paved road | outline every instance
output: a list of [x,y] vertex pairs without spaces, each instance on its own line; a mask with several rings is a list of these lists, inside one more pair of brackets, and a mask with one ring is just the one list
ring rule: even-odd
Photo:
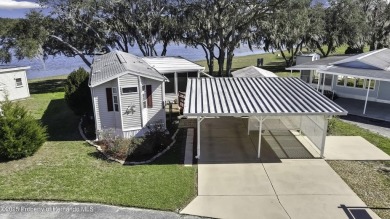
[[27,218],[32,219],[47,219],[51,218],[62,219],[77,218],[94,219],[105,218],[103,219],[118,218],[123,219],[127,218],[132,219],[142,219],[146,218],[161,219],[169,218],[170,219],[196,219],[197,217],[182,215],[172,212],[159,211],[133,208],[129,208],[105,205],[88,203],[72,203],[50,202],[26,202],[4,201],[0,201],[0,219],[23,219]]
[[377,120],[373,119],[364,118],[364,117],[349,115],[345,117],[341,117],[342,120],[348,123],[354,124],[360,127],[371,131],[372,132],[377,133],[383,136],[390,138],[390,122]]

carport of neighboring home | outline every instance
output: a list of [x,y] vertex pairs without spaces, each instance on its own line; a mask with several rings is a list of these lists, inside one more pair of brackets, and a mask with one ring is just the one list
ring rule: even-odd
[[[197,127],[199,127],[204,118],[232,117],[241,117],[248,118],[247,133],[255,130],[259,132],[257,154],[257,158],[261,158],[261,141],[263,133],[266,129],[272,135],[283,132],[290,136],[291,130],[299,130],[299,134],[304,134],[318,149],[322,158],[325,147],[325,142],[328,120],[331,116],[338,115],[347,115],[347,112],[332,101],[318,92],[298,78],[194,78],[188,80],[186,94],[185,104],[183,114],[187,116],[197,117]],[[200,129],[197,129],[197,158],[200,158],[200,140],[201,136]]]

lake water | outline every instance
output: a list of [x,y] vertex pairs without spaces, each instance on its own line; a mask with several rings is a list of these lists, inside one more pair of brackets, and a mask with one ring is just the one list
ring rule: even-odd
[[[9,65],[26,66],[31,66],[31,70],[28,70],[27,75],[28,79],[32,79],[68,74],[79,67],[83,67],[89,69],[79,57],[72,57],[58,56],[54,57],[50,56],[43,65],[42,60],[36,59],[29,60],[27,59],[21,60],[19,61],[15,59]],[[179,45],[173,44],[168,47],[167,56],[180,56],[192,61],[205,60],[205,55],[203,49],[199,48],[198,49],[194,48],[187,47],[184,45]],[[260,49],[254,49],[252,52],[247,45],[243,45],[235,50],[235,56],[243,56],[257,54],[261,54],[265,52]],[[130,52],[135,55],[142,56],[142,54],[139,49],[134,47]],[[158,52],[162,50],[161,45],[157,45],[156,48]],[[87,58],[92,60],[92,57]],[[257,63],[253,63],[254,65]]]

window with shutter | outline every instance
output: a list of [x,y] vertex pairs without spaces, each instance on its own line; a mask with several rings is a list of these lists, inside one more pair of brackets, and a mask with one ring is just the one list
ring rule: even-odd
[[150,85],[146,85],[146,90],[147,104],[147,108],[153,108],[152,92],[152,86]]
[[113,103],[112,92],[112,88],[106,88],[106,93],[107,107],[108,111],[113,111]]

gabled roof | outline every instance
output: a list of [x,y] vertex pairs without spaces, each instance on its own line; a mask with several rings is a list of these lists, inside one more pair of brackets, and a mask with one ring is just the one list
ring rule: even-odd
[[90,84],[89,82],[90,87],[94,87],[121,76],[125,74],[131,74],[148,78],[160,81],[162,81],[166,78],[158,72],[153,68],[146,63],[143,59],[134,55],[127,53],[118,51],[114,51],[106,54],[95,57],[92,64],[91,69]]
[[[331,63],[332,65],[345,67],[358,68],[370,69],[377,70],[381,70],[390,71],[390,49],[385,48],[383,49],[377,50],[364,53],[354,56],[335,62]],[[360,67],[355,67],[355,66],[359,66]]]
[[31,68],[30,66],[16,66],[4,65],[0,65],[0,73],[10,72],[12,71],[27,70]]
[[327,67],[332,63],[349,58],[352,55],[337,55],[335,56],[325,57],[325,58],[313,61],[306,62],[298,65],[292,66],[285,69],[287,70],[314,70],[323,69]]
[[235,71],[231,73],[233,77],[278,77],[277,75],[270,71],[260,68],[253,66],[249,66]]
[[206,68],[184,58],[180,57],[144,57],[143,60],[145,61],[159,72],[162,74],[168,73],[181,72],[189,72],[202,71]]
[[187,116],[276,116],[323,115],[327,116],[332,115],[346,115],[347,111],[342,108],[326,97],[298,78],[287,78],[274,77],[270,78],[192,78],[188,79],[184,109],[183,114]]

